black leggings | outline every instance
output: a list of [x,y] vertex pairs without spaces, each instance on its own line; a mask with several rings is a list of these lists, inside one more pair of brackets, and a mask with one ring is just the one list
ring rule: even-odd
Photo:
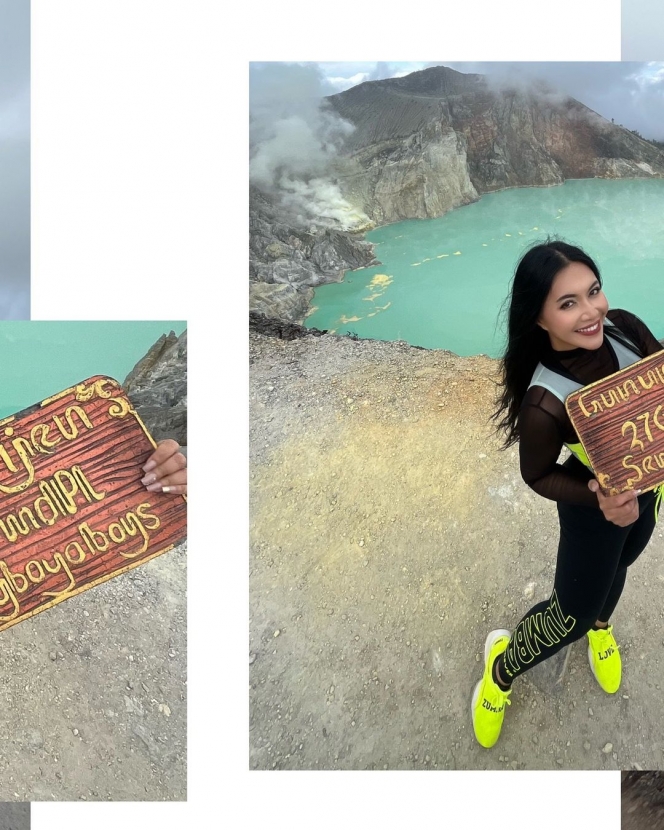
[[606,520],[599,508],[574,506],[558,503],[560,537],[553,593],[549,600],[536,605],[524,616],[513,631],[508,647],[498,660],[498,669],[502,680],[510,683],[518,676],[584,635],[597,621],[608,622],[618,602],[625,583],[627,567],[633,563],[645,548],[655,528],[654,491],[639,496],[639,518],[629,527],[620,527]]

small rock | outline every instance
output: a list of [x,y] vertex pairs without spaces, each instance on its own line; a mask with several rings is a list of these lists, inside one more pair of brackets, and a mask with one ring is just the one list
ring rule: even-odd
[[249,665],[251,665],[255,662],[256,658],[256,654],[254,653],[250,653],[249,658]]
[[611,753],[613,749],[613,744],[609,742],[607,742],[604,747],[603,746],[602,752],[607,755]]
[[79,734],[79,730],[76,728],[72,729],[74,736],[78,736]]
[[277,630],[275,630],[273,635],[275,638],[279,636],[281,632],[278,628]]
[[28,736],[28,740],[29,744],[32,748],[39,748],[43,746],[44,740],[42,734],[37,730],[31,730]]
[[49,653],[49,657],[51,661],[56,661],[57,657],[57,656],[56,652],[52,651]]
[[585,741],[583,745],[583,746],[585,750],[589,750],[591,749],[591,745],[590,742],[586,741]]

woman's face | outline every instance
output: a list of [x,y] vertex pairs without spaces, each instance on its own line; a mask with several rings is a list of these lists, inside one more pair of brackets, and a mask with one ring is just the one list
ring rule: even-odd
[[563,268],[555,277],[550,291],[543,306],[538,323],[548,334],[553,348],[560,351],[571,350],[579,347],[590,350],[594,350],[600,347],[603,341],[603,321],[608,310],[608,302],[595,275],[590,268],[581,263],[574,262]]

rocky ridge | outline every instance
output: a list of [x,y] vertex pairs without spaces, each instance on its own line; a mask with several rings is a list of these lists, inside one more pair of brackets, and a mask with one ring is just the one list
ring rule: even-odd
[[364,240],[359,232],[349,232],[334,226],[332,219],[323,225],[300,226],[296,219],[279,207],[274,198],[252,186],[250,193],[250,309],[286,320],[301,321],[305,317],[316,286],[323,283],[341,282],[345,270],[377,264],[372,245]]
[[380,225],[411,218],[431,218],[478,199],[482,194],[510,187],[553,186],[575,178],[661,178],[664,174],[664,152],[620,125],[614,125],[580,102],[541,83],[527,88],[493,87],[485,76],[463,74],[445,67],[433,67],[404,77],[361,84],[329,98],[330,105],[356,128],[346,141],[344,156],[336,170],[343,195]]
[[185,448],[187,441],[187,330],[178,337],[172,330],[168,335],[162,335],[126,377],[123,386],[144,423],[156,441],[172,437]]

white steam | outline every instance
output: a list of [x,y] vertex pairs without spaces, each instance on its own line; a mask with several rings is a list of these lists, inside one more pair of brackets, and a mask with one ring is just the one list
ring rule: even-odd
[[261,189],[276,195],[293,220],[305,224],[331,224],[338,221],[345,228],[355,228],[369,222],[368,218],[354,209],[344,198],[333,177],[332,168],[346,137],[352,133],[355,127],[328,108],[322,98],[332,90],[317,67],[310,65],[286,64],[252,65],[250,73],[250,182]]

